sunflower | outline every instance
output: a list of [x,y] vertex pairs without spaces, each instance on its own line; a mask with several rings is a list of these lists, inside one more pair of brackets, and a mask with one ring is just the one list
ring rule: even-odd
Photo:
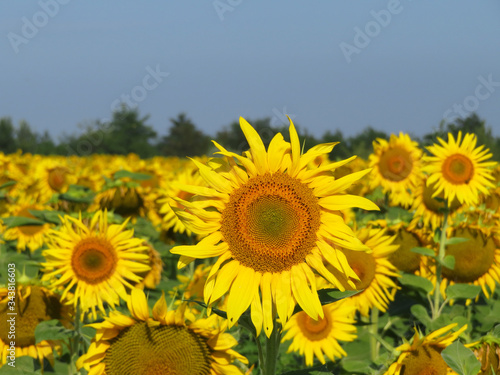
[[[410,210],[414,212],[414,216],[408,228],[411,230],[423,225],[423,228],[432,231],[441,227],[443,222],[444,216],[443,209],[445,208],[444,197],[444,191],[435,196],[436,189],[435,185],[427,185],[427,176],[422,176],[415,189],[414,201]],[[452,223],[456,214],[461,211],[463,206],[455,197],[449,204],[448,224]]]
[[232,362],[236,359],[244,363],[249,361],[231,348],[238,343],[232,336],[216,325],[218,316],[214,315],[208,319],[197,319],[185,310],[186,304],[175,310],[168,311],[164,295],[154,305],[151,319],[145,294],[140,289],[134,289],[128,302],[128,307],[131,317],[115,311],[101,323],[89,324],[98,331],[86,354],[78,359],[77,366],[89,370],[89,375],[166,374],[218,375],[243,373]]
[[421,337],[421,335],[415,328],[415,333],[410,343],[406,343],[395,349],[401,353],[395,362],[392,364],[384,375],[407,375],[434,374],[438,375],[455,374],[447,365],[441,355],[442,350],[455,341],[461,333],[467,329],[467,325],[463,326],[455,332],[450,332],[458,323],[453,323],[430,333],[429,335]]
[[420,170],[420,162],[422,154],[417,142],[411,140],[408,134],[399,133],[399,137],[392,133],[389,141],[379,138],[376,139],[373,143],[374,152],[369,156],[370,166],[373,168],[370,183],[373,190],[378,186],[382,187],[384,193],[389,193],[392,204],[407,207],[411,205],[413,198],[412,192],[417,181]]
[[500,236],[495,229],[466,223],[461,223],[450,229],[450,236],[467,239],[466,241],[446,246],[445,254],[454,256],[455,261],[455,265],[454,269],[443,267],[442,270],[443,279],[440,286],[440,291],[445,298],[447,285],[452,285],[458,283],[463,283],[481,286],[484,295],[488,298],[494,293],[496,286],[500,281]]
[[65,193],[68,189],[70,185],[76,182],[74,175],[71,171],[69,160],[64,158],[47,157],[34,164],[34,176],[36,180],[36,189],[44,200],[47,200],[51,198],[53,194]]
[[48,235],[48,249],[43,252],[47,262],[42,263],[44,273],[42,280],[51,282],[53,288],[64,286],[63,298],[76,285],[76,289],[69,301],[75,305],[79,303],[82,313],[86,313],[90,309],[95,320],[96,316],[96,307],[105,314],[104,301],[113,308],[119,303],[120,298],[128,300],[126,287],[131,288],[142,279],[136,274],[149,271],[147,247],[143,245],[143,240],[133,237],[133,230],[124,230],[127,221],[121,224],[108,225],[107,218],[107,212],[97,211],[87,227],[82,221],[82,218],[76,219],[69,216],[61,217],[62,224],[59,230],[51,230]]
[[325,364],[324,354],[333,362],[337,356],[339,358],[348,355],[340,345],[338,341],[353,341],[356,337],[356,329],[354,315],[355,309],[353,305],[348,305],[343,301],[339,301],[334,303],[323,305],[324,317],[314,320],[307,314],[301,311],[293,315],[283,328],[286,332],[281,342],[284,342],[291,339],[293,340],[288,349],[288,353],[293,351],[298,352],[305,357],[307,366],[313,366],[314,355],[323,364]]
[[[349,298],[344,303],[355,306],[362,316],[368,316],[371,308],[375,307],[382,311],[386,311],[388,305],[394,298],[395,293],[398,288],[392,277],[399,277],[398,269],[389,261],[388,257],[396,251],[399,246],[393,244],[395,237],[386,235],[385,230],[381,229],[362,228],[356,233],[358,237],[371,251],[370,253],[366,252],[356,252],[349,249],[342,249],[347,261],[358,277],[357,279],[352,279],[354,286],[349,285],[346,281],[343,281],[344,288],[350,290],[360,290],[362,291]],[[327,267],[336,277],[340,279],[339,271],[328,265]]]
[[[71,307],[67,306],[60,296],[41,286],[17,284],[14,292],[8,290],[8,288],[0,288],[0,351],[1,355],[0,364],[5,364],[7,361],[7,356],[30,356],[37,359],[42,363],[45,357],[48,361],[54,366],[53,350],[61,351],[61,345],[60,341],[46,340],[36,343],[35,336],[35,329],[38,323],[54,319],[58,319],[67,328],[71,328],[71,324],[73,311]],[[7,314],[15,312],[15,338],[9,337],[8,333],[11,333],[9,320],[14,316]],[[11,341],[15,341],[15,353],[11,352],[9,348]],[[12,300],[12,293],[14,293],[15,304],[13,305],[7,303]],[[9,309],[14,305],[14,310]]]
[[[16,245],[18,252],[24,251],[27,247],[32,252],[42,247],[44,243],[44,235],[47,234],[50,229],[50,224],[46,223],[41,225],[25,225],[13,227],[6,230],[4,234],[4,239],[11,241],[18,240]],[[29,210],[52,210],[51,207],[36,202],[26,197],[23,197],[16,203],[9,206],[8,213],[10,216],[19,217],[23,217],[33,219],[37,219]]]
[[185,186],[183,190],[196,195],[191,202],[180,200],[186,210],[177,213],[191,231],[205,236],[197,245],[173,247],[171,253],[180,254],[179,267],[185,266],[196,258],[218,257],[209,275],[204,292],[205,303],[211,305],[228,292],[227,309],[229,325],[234,325],[243,312],[251,306],[251,318],[259,334],[263,325],[266,335],[271,335],[275,310],[283,324],[287,322],[297,302],[312,319],[323,318],[324,314],[317,294],[314,270],[342,290],[345,286],[324,267],[323,258],[344,277],[357,278],[339,248],[343,247],[357,251],[366,251],[367,247],[358,240],[337,211],[351,206],[371,210],[379,208],[370,201],[358,196],[342,194],[352,183],[367,174],[369,169],[336,180],[331,171],[352,159],[326,164],[314,169],[307,168],[311,160],[332,150],[333,144],[318,144],[301,156],[299,138],[292,122],[290,121],[290,144],[278,133],[272,140],[267,151],[257,132],[246,120],[240,118],[240,125],[251,149],[242,156],[231,152],[214,142],[223,158],[212,158],[207,165],[194,161],[209,187]]
[[494,180],[491,169],[488,168],[495,166],[497,162],[485,162],[493,155],[483,146],[476,147],[477,140],[475,135],[470,133],[466,133],[462,140],[462,132],[459,130],[456,142],[451,133],[448,133],[448,143],[437,137],[442,146],[436,144],[426,147],[433,156],[425,156],[424,160],[426,164],[423,169],[430,175],[427,181],[428,185],[435,185],[435,190],[433,197],[437,196],[444,191],[444,198],[448,200],[449,206],[455,197],[456,197],[460,203],[464,203],[468,205],[477,205],[479,193],[489,194],[487,188],[495,187],[491,181]]

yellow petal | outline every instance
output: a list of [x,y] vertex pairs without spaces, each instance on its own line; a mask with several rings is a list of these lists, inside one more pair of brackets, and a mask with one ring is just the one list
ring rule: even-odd
[[256,167],[260,174],[263,174],[269,170],[268,165],[266,149],[262,140],[257,132],[244,118],[240,117],[240,126],[250,146],[250,151],[254,162]]
[[149,310],[145,294],[142,290],[137,288],[133,288],[128,302],[128,308],[131,313],[136,319],[145,321],[149,319]]

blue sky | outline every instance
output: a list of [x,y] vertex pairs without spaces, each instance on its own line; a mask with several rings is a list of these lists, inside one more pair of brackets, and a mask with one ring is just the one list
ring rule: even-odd
[[169,1],[110,1],[54,0],[24,1],[4,0],[0,2],[0,116],[11,116],[15,122],[25,118],[38,133],[47,129],[56,140],[59,135],[79,133],[78,123],[109,119],[113,107],[122,99],[137,105],[142,115],[150,114],[149,124],[161,135],[166,134],[171,118],[184,111],[200,129],[211,135],[241,116],[250,119],[270,117],[277,126],[288,113],[300,127],[315,135],[339,129],[347,136],[359,134],[367,125],[391,133],[405,132],[419,136],[431,131],[445,117],[452,119],[475,110],[492,128],[495,135],[500,137],[500,2],[496,0],[476,2],[460,0],[340,1],[297,2],[249,0]]

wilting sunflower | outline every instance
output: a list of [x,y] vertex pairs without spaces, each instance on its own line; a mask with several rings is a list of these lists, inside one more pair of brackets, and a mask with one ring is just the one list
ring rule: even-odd
[[[409,226],[410,231],[422,224],[424,229],[428,229],[431,231],[441,227],[443,222],[444,217],[443,208],[445,207],[444,198],[444,193],[442,192],[436,195],[436,186],[427,184],[427,177],[423,176],[418,183],[414,191],[415,196],[411,211],[414,211],[414,217]],[[449,204],[449,208],[448,223],[452,223],[455,215],[463,205],[455,197]]]
[[98,331],[86,354],[78,360],[77,365],[89,371],[89,375],[166,374],[214,375],[235,374],[243,374],[232,362],[236,359],[244,363],[248,363],[247,359],[232,349],[237,343],[236,339],[216,325],[218,316],[214,315],[208,319],[198,319],[184,311],[185,304],[176,310],[168,311],[164,296],[157,301],[152,310],[153,318],[151,318],[145,295],[142,290],[134,289],[127,305],[132,317],[114,311],[101,323],[89,324]]
[[448,366],[441,355],[442,350],[455,341],[461,333],[467,329],[467,324],[454,332],[450,332],[458,323],[454,323],[437,330],[426,336],[421,337],[421,334],[415,328],[415,333],[410,343],[406,343],[395,349],[401,353],[396,361],[392,364],[384,375],[416,375],[427,374],[444,375],[454,373]]
[[211,305],[228,292],[227,310],[230,327],[236,323],[241,314],[251,306],[251,318],[259,334],[263,325],[267,336],[271,335],[275,310],[284,325],[291,315],[297,302],[312,319],[323,318],[324,314],[317,294],[313,269],[339,288],[344,289],[344,285],[324,266],[323,259],[340,273],[341,277],[357,278],[339,247],[360,251],[367,250],[344,222],[338,211],[352,206],[372,210],[379,208],[370,201],[358,196],[342,194],[352,183],[367,174],[369,170],[351,174],[339,179],[333,178],[332,171],[352,159],[326,164],[314,169],[307,168],[311,160],[332,150],[333,144],[318,144],[301,156],[299,138],[292,122],[290,120],[290,144],[278,133],[272,140],[267,151],[259,135],[249,123],[241,118],[240,124],[251,149],[242,156],[228,151],[214,141],[224,158],[211,159],[207,166],[195,161],[209,187],[185,186],[183,190],[196,195],[191,202],[180,200],[186,209],[177,213],[192,232],[207,236],[196,245],[175,247],[170,252],[181,255],[179,266],[184,266],[196,258],[219,257],[209,274],[204,293],[205,302]]
[[62,224],[60,230],[51,230],[48,236],[48,249],[43,252],[47,262],[42,263],[44,273],[42,280],[51,282],[52,288],[64,286],[64,297],[75,286],[75,291],[73,296],[67,299],[76,306],[79,302],[82,313],[88,312],[89,308],[96,319],[96,307],[105,314],[104,301],[113,308],[119,303],[120,298],[128,300],[126,288],[131,288],[142,279],[137,273],[149,271],[147,247],[143,245],[143,240],[133,237],[133,230],[124,230],[127,221],[120,225],[108,225],[107,218],[107,212],[97,211],[87,227],[82,220],[67,216],[61,218]]
[[293,315],[284,327],[285,334],[281,342],[293,339],[289,347],[288,352],[294,351],[305,357],[307,366],[313,366],[313,361],[315,355],[322,364],[325,364],[324,354],[332,361],[347,355],[343,348],[339,345],[339,341],[353,341],[356,337],[356,329],[354,316],[355,310],[354,306],[346,304],[342,301],[340,301],[323,306],[324,317],[315,320],[305,313],[301,311]]
[[[54,365],[53,351],[62,349],[60,341],[46,340],[36,343],[35,336],[35,329],[39,322],[57,319],[67,328],[71,328],[71,325],[73,309],[66,304],[58,295],[41,286],[17,284],[13,299],[7,288],[0,288],[0,353],[1,355],[0,364],[7,363],[7,356],[12,356],[16,357],[25,356],[30,356],[36,359],[43,363],[44,358],[48,359],[51,364]],[[14,329],[15,339],[14,339],[7,334],[12,332],[9,320],[14,316],[15,320],[15,324]],[[15,340],[15,350],[9,351],[10,342]],[[13,300],[16,304],[7,304]],[[14,310],[10,310],[10,306],[14,306]],[[16,315],[7,315],[14,312]]]
[[483,337],[482,341],[478,347],[474,348],[474,353],[476,357],[481,363],[481,370],[477,375],[491,375],[500,373],[500,343],[498,339],[494,338],[487,338]]
[[462,140],[462,132],[459,130],[456,142],[451,133],[448,133],[448,143],[438,137],[441,146],[437,144],[426,147],[434,156],[425,156],[424,160],[426,164],[423,169],[430,175],[427,181],[428,185],[435,185],[435,190],[433,197],[438,195],[444,191],[444,198],[448,200],[450,206],[455,196],[460,203],[465,203],[472,206],[478,202],[479,191],[488,195],[488,188],[494,187],[491,167],[495,166],[497,162],[486,162],[486,160],[491,158],[492,154],[482,145],[476,148],[477,139],[475,135],[470,133],[466,133]]
[[422,152],[417,142],[411,140],[408,134],[399,133],[399,137],[392,133],[389,141],[379,138],[373,142],[374,151],[369,157],[370,163],[370,167],[373,167],[370,184],[373,189],[382,185],[383,193],[389,193],[392,204],[407,207],[411,205],[413,197],[413,192],[420,170],[420,161],[422,156]]
[[458,283],[472,284],[481,286],[484,295],[488,298],[494,293],[496,284],[500,282],[500,238],[497,232],[491,228],[467,224],[460,224],[450,230],[452,236],[467,239],[465,242],[447,245],[445,255],[452,255],[455,259],[455,265],[454,269],[443,267],[442,270],[443,279],[440,288],[442,295],[446,296],[445,291],[448,285],[452,285]]
[[[16,248],[19,252],[23,251],[27,248],[32,252],[42,247],[44,243],[44,236],[50,229],[50,224],[46,223],[41,225],[28,225],[18,226],[7,229],[4,235],[4,239],[11,241],[17,240]],[[52,210],[52,207],[38,203],[27,197],[21,197],[18,202],[9,206],[8,212],[10,216],[19,217],[23,217],[33,219],[37,219],[29,210]]]
[[386,311],[389,303],[394,300],[394,296],[398,287],[392,278],[399,277],[398,269],[389,261],[388,257],[396,251],[399,246],[393,244],[395,236],[387,236],[384,229],[375,229],[363,228],[356,233],[358,237],[372,252],[355,252],[349,249],[341,249],[347,260],[347,261],[358,277],[350,280],[354,285],[350,285],[338,275],[339,271],[333,268],[329,264],[327,267],[336,277],[342,280],[344,288],[348,290],[362,290],[361,292],[345,300],[344,303],[355,306],[362,316],[368,316],[371,308],[375,307],[382,311]]

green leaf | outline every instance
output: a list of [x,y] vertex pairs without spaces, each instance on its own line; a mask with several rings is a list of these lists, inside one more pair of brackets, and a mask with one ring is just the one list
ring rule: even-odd
[[456,284],[452,285],[449,285],[446,290],[446,295],[448,299],[460,299],[458,298],[467,299],[472,299],[476,298],[481,291],[481,287],[477,285],[467,284]]
[[60,321],[56,319],[52,319],[54,320],[43,321],[38,324],[35,329],[35,338],[37,344],[44,340],[66,340],[74,335],[74,331],[67,329],[63,327]]
[[16,357],[14,364],[15,367],[8,365],[9,361],[7,357],[7,363],[3,365],[0,369],[0,375],[37,375],[41,374],[41,370],[35,371],[34,364],[34,359],[29,356]]
[[115,173],[113,177],[114,179],[129,178],[133,180],[146,180],[151,179],[152,176],[147,174],[131,172],[126,170],[120,170]]
[[446,255],[442,260],[440,263],[445,267],[450,269],[453,270],[455,266],[455,259],[453,255]]
[[343,292],[337,289],[323,289],[318,291],[318,295],[322,305],[324,305],[332,303],[342,299],[350,297],[362,291],[358,290],[350,291],[345,291]]
[[65,213],[61,211],[38,210],[29,210],[30,213],[37,218],[46,222],[57,224],[60,224],[59,216],[65,217]]
[[412,305],[410,309],[412,314],[422,323],[427,327],[431,324],[432,321],[428,314],[427,310],[424,306],[419,304],[414,304],[416,305]]
[[452,237],[447,239],[446,238],[445,244],[448,245],[452,245],[462,243],[470,240],[468,238],[458,237]]
[[492,335],[495,337],[500,339],[500,324],[499,324],[495,326],[492,332]]
[[14,181],[9,181],[1,185],[0,186],[0,190],[5,188],[16,184],[18,182]]
[[15,216],[13,217],[9,217],[2,219],[5,225],[9,228],[28,225],[41,225],[46,224],[42,221],[37,219],[24,217],[19,217]]
[[434,257],[435,255],[435,251],[432,249],[431,249],[424,247],[415,247],[410,250],[410,251],[416,253],[426,256]]
[[282,375],[330,375],[333,373],[328,369],[328,365],[319,365],[321,366],[317,366],[305,369],[290,371],[280,374]]
[[430,293],[433,289],[433,285],[431,281],[423,277],[407,273],[403,273],[402,277],[398,279],[399,281],[402,285],[416,288],[424,290],[426,293]]
[[442,357],[451,369],[461,375],[477,375],[481,369],[481,365],[480,361],[476,358],[473,352],[458,341],[455,341],[441,352]]

